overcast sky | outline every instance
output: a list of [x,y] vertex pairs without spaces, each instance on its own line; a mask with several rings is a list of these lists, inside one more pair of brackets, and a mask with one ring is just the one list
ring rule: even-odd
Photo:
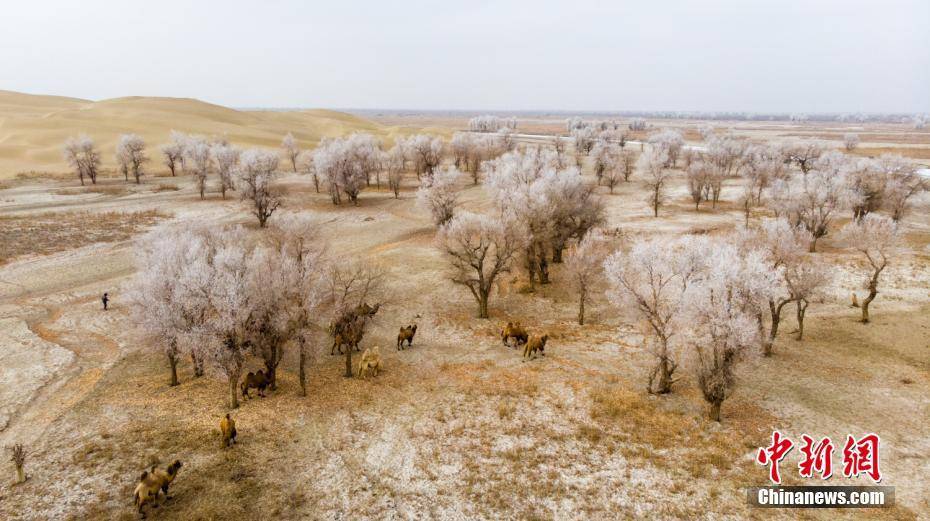
[[930,0],[851,0],[561,1],[327,1],[70,1],[18,0],[0,5],[0,89],[97,99],[133,95],[193,97],[227,106],[519,110],[702,110],[821,112],[930,112]]

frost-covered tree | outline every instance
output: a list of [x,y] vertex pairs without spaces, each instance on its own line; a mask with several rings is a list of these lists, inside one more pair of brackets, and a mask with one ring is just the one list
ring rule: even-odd
[[596,142],[598,133],[594,127],[590,126],[583,126],[578,128],[573,129],[571,133],[574,143],[576,154],[580,163],[580,156],[589,154]]
[[[331,263],[325,302],[332,311],[332,319],[329,330],[332,334],[340,334],[353,339],[355,343],[360,342],[369,324],[375,317],[384,293],[384,273],[379,266],[351,259],[337,259]],[[344,377],[353,377],[352,351],[351,347],[346,349],[345,368]],[[375,301],[374,307],[370,305],[369,301]]]
[[[758,252],[775,278],[775,284],[771,285],[764,296],[764,305],[757,310],[756,317],[759,328],[763,356],[771,356],[781,320],[784,308],[794,302],[798,308],[799,332],[803,331],[803,315],[809,304],[829,282],[829,275],[822,265],[809,251],[809,246],[813,239],[812,235],[805,229],[792,225],[785,219],[764,220],[759,228],[751,230],[744,230],[736,235],[731,242],[739,245],[743,253]],[[769,329],[765,331],[764,315],[767,310]]]
[[782,154],[785,159],[798,166],[805,175],[812,169],[815,163],[825,151],[823,145],[817,142],[809,141],[803,142],[795,142],[782,145]]
[[603,219],[603,205],[594,193],[594,187],[585,183],[576,168],[559,169],[558,155],[550,149],[530,148],[524,151],[508,153],[496,160],[485,163],[489,190],[500,211],[519,223],[528,234],[524,259],[531,285],[537,277],[542,284],[549,283],[549,254],[554,262],[561,262],[562,252],[571,239],[580,240],[589,229],[600,224]]
[[130,172],[138,185],[141,181],[141,177],[144,175],[143,166],[149,160],[145,152],[145,142],[141,137],[135,134],[122,134],[119,139],[116,148],[116,159],[127,179]]
[[516,147],[515,132],[509,128],[501,128],[495,135],[498,141],[501,152],[506,152],[513,151]]
[[227,144],[214,144],[210,147],[214,166],[219,177],[221,195],[224,200],[226,197],[226,192],[235,189],[234,177],[234,173],[239,163],[240,153],[239,149]]
[[854,133],[845,133],[844,136],[844,146],[846,150],[850,152],[854,150],[859,146],[860,142],[860,138],[858,134]]
[[324,140],[314,152],[314,168],[327,182],[333,203],[340,204],[342,200],[342,194],[346,195],[353,204],[358,205],[358,195],[368,185],[370,176],[382,167],[380,143],[371,134],[357,133],[345,138]]
[[605,221],[605,213],[603,201],[595,192],[595,187],[585,182],[580,173],[574,169],[569,168],[546,176],[543,180],[542,201],[548,201],[551,206],[551,238],[552,262],[557,263],[562,262],[562,253],[570,241],[581,241],[592,228],[603,225]]
[[294,306],[301,306],[301,300],[305,297],[300,292],[303,274],[296,255],[284,248],[262,246],[254,248],[246,258],[244,284],[252,312],[246,325],[246,344],[250,352],[261,358],[265,367],[265,372],[272,390],[276,389],[277,368],[283,358],[286,345],[297,337],[297,325],[294,321]]
[[604,265],[609,288],[607,294],[609,300],[621,310],[632,310],[635,314],[644,339],[644,346],[656,359],[656,364],[648,379],[647,390],[654,394],[670,393],[676,379],[674,374],[678,366],[681,340],[683,298],[692,278],[703,269],[704,255],[692,253],[691,238],[655,238],[637,240],[627,252],[619,251],[609,256]]
[[745,351],[758,343],[759,339],[753,310],[760,294],[764,294],[775,281],[768,265],[762,261],[761,256],[751,253],[742,256],[733,245],[718,243],[703,251],[709,252],[705,271],[691,282],[683,297],[687,327],[686,340],[694,349],[697,356],[697,381],[704,397],[711,407],[710,418],[719,422],[721,405],[731,394],[735,383],[734,367]]
[[581,117],[576,116],[566,119],[566,130],[570,133],[576,129],[583,128],[588,125]]
[[666,158],[665,168],[675,167],[678,159],[684,146],[684,139],[679,131],[671,129],[665,129],[649,136],[648,141],[652,148],[664,151]]
[[671,178],[671,172],[665,167],[669,163],[667,152],[661,148],[657,147],[652,147],[641,154],[637,161],[637,168],[641,173],[649,192],[648,202],[653,210],[654,216],[658,218],[658,212],[660,207],[664,202],[667,185]]
[[176,367],[182,345],[191,346],[196,374],[202,374],[204,358],[227,375],[231,407],[237,407],[237,385],[246,356],[251,353],[261,357],[273,383],[285,344],[296,340],[300,349],[301,384],[304,388],[305,347],[310,330],[319,327],[312,321],[323,298],[327,273],[322,262],[323,249],[316,237],[313,223],[298,216],[286,216],[257,242],[249,239],[241,228],[187,223],[160,227],[138,241],[136,252],[139,270],[130,287],[129,296],[135,321],[153,342],[153,346],[167,354],[172,375],[170,384],[177,385]]
[[183,161],[185,144],[182,135],[175,131],[171,131],[171,142],[161,146],[161,152],[163,156],[164,165],[168,168],[172,176],[176,176],[177,170],[181,165]]
[[619,159],[620,161],[620,170],[622,173],[624,182],[629,182],[631,177],[634,172],[636,167],[637,155],[633,150],[624,148],[621,152]]
[[195,179],[201,199],[205,199],[206,185],[212,160],[211,149],[210,145],[205,139],[195,136],[189,136],[185,145],[185,154],[184,165],[185,171],[190,171]]
[[880,275],[899,252],[902,241],[899,225],[890,218],[870,213],[858,221],[853,221],[844,226],[840,233],[840,240],[844,242],[864,256],[867,262],[867,273],[864,285],[869,292],[866,298],[862,300],[861,307],[862,314],[861,321],[865,323],[869,322],[869,306],[878,294],[878,284]]
[[704,161],[714,166],[715,168],[723,178],[733,177],[738,175],[745,164],[745,157],[748,151],[749,147],[746,141],[734,137],[730,135],[716,136],[709,139],[702,155]]
[[606,141],[599,140],[591,150],[590,156],[592,157],[595,175],[600,185],[602,183],[607,185],[612,193],[614,187],[621,177],[621,148],[616,144]]
[[713,125],[709,124],[704,124],[698,128],[698,131],[704,141],[707,142],[715,136],[715,129]]
[[199,256],[192,267],[209,280],[206,296],[209,305],[202,331],[204,349],[207,359],[226,375],[230,399],[229,408],[238,408],[238,384],[246,357],[249,351],[250,324],[254,311],[254,301],[250,300],[247,283],[249,251],[243,246],[246,242],[242,228],[224,228],[212,231],[212,241],[215,247],[206,255]]
[[695,205],[695,211],[700,210],[700,203],[706,199],[710,189],[711,167],[702,161],[694,161],[686,168],[686,177],[690,196]]
[[272,152],[256,149],[251,149],[243,152],[240,157],[240,161],[236,171],[238,179],[242,183],[241,198],[251,203],[253,215],[258,219],[260,227],[264,228],[268,220],[281,204],[281,192],[272,185],[278,166],[278,156]]
[[471,175],[474,184],[478,184],[480,179],[481,165],[484,161],[496,158],[508,149],[505,139],[507,136],[499,134],[488,135],[484,134],[458,133],[453,136],[450,146],[453,154],[456,168]]
[[440,228],[437,238],[437,243],[453,267],[452,282],[467,287],[478,303],[478,318],[488,318],[488,303],[495,281],[499,275],[510,270],[514,258],[523,245],[524,234],[516,223],[469,212],[459,212],[447,223]]
[[565,155],[566,151],[566,143],[565,138],[559,135],[555,135],[550,138],[550,141],[554,150],[560,159]]
[[399,193],[404,173],[406,169],[406,162],[404,149],[402,144],[398,143],[382,155],[382,164],[386,171],[388,185],[390,189],[394,194],[395,198],[399,198]]
[[702,160],[707,166],[707,185],[709,197],[705,198],[712,202],[712,207],[715,207],[720,198],[725,179],[739,175],[746,163],[748,147],[745,141],[729,136],[716,136],[709,139],[702,155]]
[[[325,248],[317,233],[318,224],[310,218],[297,214],[285,214],[270,226],[267,238],[271,250],[280,260],[281,271],[274,275],[275,282],[262,289],[267,300],[283,300],[281,307],[281,316],[273,315],[272,320],[284,320],[283,336],[296,342],[298,350],[298,379],[302,396],[306,396],[306,366],[315,353],[309,346],[313,332],[321,327],[316,318],[325,301],[330,272],[326,263]],[[265,349],[266,367],[276,359],[280,361],[282,353]],[[274,286],[282,288],[277,292],[267,289]],[[273,255],[270,260],[276,262]]]
[[898,155],[883,154],[877,161],[877,167],[886,177],[885,189],[883,195],[883,206],[888,212],[894,221],[899,221],[909,210],[911,198],[930,187],[930,183],[921,177],[914,164]]
[[421,134],[410,136],[404,143],[404,149],[413,163],[418,179],[424,174],[431,176],[436,168],[442,162],[444,148],[442,140],[438,137]]
[[282,140],[281,147],[287,160],[288,160],[292,167],[292,171],[296,173],[298,170],[298,158],[301,152],[298,144],[292,133],[287,133]]
[[839,212],[848,205],[851,197],[843,173],[838,171],[812,170],[809,174],[775,182],[770,189],[771,197],[770,203],[777,216],[784,216],[794,226],[802,226],[813,235],[810,246],[810,251],[815,252],[818,239],[826,236],[834,219]]
[[763,192],[776,180],[785,180],[788,174],[783,156],[777,148],[766,145],[754,145],[747,148],[743,156],[743,164],[742,175],[744,179],[744,187],[748,197],[743,198],[746,202],[756,205],[761,203]]
[[438,226],[442,226],[452,219],[454,211],[458,204],[458,191],[457,187],[462,175],[455,167],[450,167],[437,170],[434,175],[423,179],[417,192],[417,201],[419,206],[426,209],[430,212],[434,222]]
[[92,184],[96,184],[100,163],[100,156],[95,146],[94,142],[89,136],[82,134],[75,138],[73,137],[67,139],[64,148],[64,158],[75,171],[79,178],[82,186],[84,185],[84,179],[86,176],[90,180]]
[[166,355],[170,370],[169,386],[178,386],[177,365],[181,356],[183,339],[192,335],[203,322],[206,310],[206,300],[200,297],[206,289],[207,279],[199,273],[190,269],[196,265],[192,257],[203,253],[207,247],[207,239],[200,226],[189,225],[162,226],[143,236],[136,243],[135,254],[138,270],[127,292],[127,296],[134,324],[141,330],[153,347]]
[[313,183],[314,187],[316,193],[320,193],[320,176],[316,168],[314,160],[313,152],[309,150],[305,150],[300,153],[297,160],[298,166],[298,171],[310,177]]
[[646,121],[642,118],[633,118],[628,126],[630,130],[635,131],[644,131],[647,127]]
[[579,299],[578,324],[584,326],[585,318],[585,307],[591,292],[602,279],[604,271],[603,265],[609,250],[609,238],[601,229],[595,229],[590,231],[582,238],[574,249],[569,252],[566,263],[566,268],[570,282]]
[[504,118],[493,115],[483,115],[474,117],[469,120],[469,130],[476,132],[496,132],[502,129],[507,129],[514,130],[518,127],[516,118]]

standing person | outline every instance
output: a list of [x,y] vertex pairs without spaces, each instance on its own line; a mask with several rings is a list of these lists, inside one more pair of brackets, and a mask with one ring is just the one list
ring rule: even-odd
[[107,292],[105,292],[102,297],[102,302],[104,311],[106,311],[108,308],[109,297]]

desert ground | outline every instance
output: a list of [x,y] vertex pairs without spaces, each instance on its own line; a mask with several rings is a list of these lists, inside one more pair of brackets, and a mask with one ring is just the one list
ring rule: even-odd
[[[84,133],[94,139],[102,154],[102,170],[115,171],[114,149],[120,133],[135,133],[151,144],[166,142],[168,133],[172,130],[214,138],[223,138],[238,146],[278,147],[284,134],[291,132],[297,140],[308,145],[316,145],[323,137],[335,137],[357,131],[373,133],[389,141],[398,133],[398,129],[378,124],[344,113],[328,110],[281,111],[277,110],[238,110],[193,99],[138,96],[94,101],[64,97],[26,94],[0,90],[0,179],[39,177],[69,177],[67,165],[62,161],[62,144],[69,137]],[[431,129],[433,133],[442,133],[442,129]]]
[[[45,100],[39,109],[13,98],[0,104],[21,107],[16,125],[35,125],[33,135],[10,131],[12,115],[0,124],[0,379],[0,446],[22,443],[29,449],[26,483],[8,486],[14,470],[4,459],[0,500],[1,519],[138,519],[130,497],[142,469],[180,459],[184,464],[170,494],[148,517],[167,520],[250,519],[686,519],[850,518],[917,519],[930,517],[930,237],[930,194],[922,194],[905,220],[907,251],[886,271],[870,324],[860,324],[848,300],[861,287],[857,255],[825,236],[820,253],[833,267],[836,279],[823,299],[810,305],[803,342],[793,339],[794,313],[789,313],[770,359],[754,353],[738,368],[736,393],[725,402],[723,423],[710,421],[687,354],[674,393],[655,397],[644,390],[652,358],[643,348],[633,315],[595,292],[586,326],[575,323],[577,302],[556,264],[551,283],[527,292],[520,272],[508,274],[493,294],[489,320],[475,318],[475,303],[466,289],[452,284],[428,213],[415,205],[416,177],[407,175],[398,199],[386,188],[365,188],[357,205],[334,206],[305,176],[283,173],[277,183],[287,190],[282,211],[317,216],[329,250],[366,259],[385,269],[388,295],[361,347],[381,345],[385,371],[371,379],[343,378],[343,357],[329,355],[330,338],[322,330],[315,341],[307,397],[298,397],[294,350],[286,353],[277,391],[242,403],[235,413],[240,439],[234,449],[220,449],[218,421],[227,411],[225,380],[213,372],[196,379],[186,358],[180,366],[181,385],[168,387],[166,360],[136,330],[121,295],[136,270],[132,242],[158,223],[188,220],[256,226],[244,202],[210,191],[202,201],[190,176],[170,177],[159,168],[139,186],[106,176],[95,186],[80,187],[76,178],[22,172],[66,172],[59,145],[84,116],[103,122],[116,117],[108,105],[142,107],[118,118],[137,119],[152,144],[162,142],[171,128],[272,147],[290,130],[308,148],[322,136],[367,129],[386,136],[432,128],[448,134],[466,125],[458,119],[386,116],[369,120],[329,112],[263,113],[231,111],[227,125],[214,126],[216,111],[199,114],[184,100],[183,118],[150,122],[143,108],[156,104],[129,99],[95,103],[68,99]],[[753,462],[757,448],[767,444],[774,428],[797,440],[802,433],[840,437],[874,431],[882,436],[883,485],[896,486],[896,507],[878,510],[761,510],[747,506],[746,487],[766,484],[766,469]],[[743,223],[732,179],[719,206],[694,211],[680,171],[674,180],[669,204],[654,219],[637,175],[610,194],[602,187],[610,229],[619,228],[625,238],[667,234],[722,233]],[[861,129],[862,149],[896,149],[918,159],[930,157],[930,132],[880,126]],[[501,345],[500,327],[513,319],[551,335],[545,356],[525,363],[517,350]],[[818,124],[732,124],[754,140],[778,136],[841,136],[845,130]],[[485,186],[462,182],[463,208],[480,211],[491,205]],[[398,326],[415,322],[420,326],[412,349],[392,350]],[[538,120],[519,127],[525,132],[562,132],[565,122]],[[91,125],[100,141],[112,143],[121,122],[108,127]],[[795,454],[782,464],[789,484],[798,484]],[[111,310],[101,310],[101,293],[111,294]],[[654,121],[660,127],[698,124]],[[204,126],[187,125],[199,116]]]

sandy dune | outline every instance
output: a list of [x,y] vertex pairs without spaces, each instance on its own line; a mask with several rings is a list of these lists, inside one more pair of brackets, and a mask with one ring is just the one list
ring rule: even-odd
[[62,97],[32,95],[0,90],[0,179],[11,178],[20,172],[63,173],[68,171],[60,149],[69,136],[85,133],[95,139],[102,155],[104,169],[115,169],[113,153],[119,134],[132,132],[141,135],[150,146],[151,168],[159,171],[163,169],[156,147],[167,140],[171,129],[208,136],[224,136],[232,143],[241,146],[279,147],[283,135],[291,131],[302,147],[313,147],[321,138],[344,135],[356,131],[370,132],[388,140],[399,133],[409,133],[407,129],[382,125],[354,116],[330,110],[274,111],[237,110],[188,98],[129,97],[95,101]]

